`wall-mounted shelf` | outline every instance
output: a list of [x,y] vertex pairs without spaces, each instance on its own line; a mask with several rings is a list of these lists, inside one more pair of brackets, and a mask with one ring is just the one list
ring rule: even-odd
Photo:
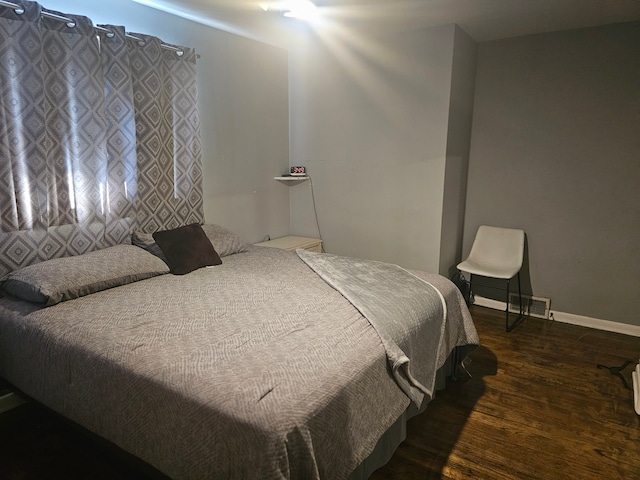
[[299,182],[304,181],[309,179],[309,177],[307,176],[278,176],[274,177],[274,179],[279,181],[294,182]]

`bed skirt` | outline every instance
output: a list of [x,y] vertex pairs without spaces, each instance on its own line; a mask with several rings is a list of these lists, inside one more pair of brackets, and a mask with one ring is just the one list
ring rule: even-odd
[[[377,469],[388,463],[399,446],[406,438],[406,424],[410,419],[426,410],[429,402],[424,401],[419,409],[412,402],[405,411],[391,426],[379,440],[371,454],[349,475],[348,480],[367,480],[373,473]],[[461,354],[461,348],[457,347],[447,359],[445,363],[436,373],[435,390],[445,390],[448,379],[455,379],[461,356],[463,360],[465,356]]]

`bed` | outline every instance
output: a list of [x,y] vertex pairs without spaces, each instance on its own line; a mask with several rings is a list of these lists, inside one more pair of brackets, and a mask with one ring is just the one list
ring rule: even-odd
[[[12,273],[4,282],[0,308],[0,376],[33,399],[137,457],[172,479],[266,479],[365,478],[389,457],[403,437],[404,422],[411,415],[420,412],[479,340],[460,291],[445,277],[374,262],[303,251],[295,252],[243,244],[235,234],[221,227],[203,225],[203,229],[221,262],[173,275],[153,238],[134,238],[135,245],[119,245],[80,256],[43,262]],[[418,320],[423,294],[411,296],[412,285],[432,291],[425,307],[436,312]],[[407,305],[409,330],[402,333],[402,306]],[[378,305],[367,291],[377,289]],[[391,285],[390,277],[396,277],[401,287]],[[359,279],[364,286],[353,294]]]

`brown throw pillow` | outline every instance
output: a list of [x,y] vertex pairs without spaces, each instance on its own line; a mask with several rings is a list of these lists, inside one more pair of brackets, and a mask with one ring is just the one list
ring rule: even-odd
[[195,223],[169,230],[160,231],[153,233],[153,237],[156,242],[164,254],[171,272],[176,275],[186,274],[199,268],[207,266],[220,265],[222,262],[211,242],[203,230],[200,224]]

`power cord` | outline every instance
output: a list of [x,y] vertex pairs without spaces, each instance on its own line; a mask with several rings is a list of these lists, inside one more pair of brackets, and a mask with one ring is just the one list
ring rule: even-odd
[[325,252],[324,246],[324,242],[322,241],[322,237],[320,229],[316,205],[313,183],[312,179],[310,175],[307,175],[309,179],[311,188],[311,192],[313,208],[314,212],[315,220],[319,238],[322,242],[321,244],[321,248],[322,252]]
[[597,369],[607,369],[613,374],[620,378],[625,388],[630,390],[632,389],[621,372],[623,370],[633,362],[630,360],[626,360],[622,365],[617,367],[613,366],[613,367],[602,365],[597,365]]

